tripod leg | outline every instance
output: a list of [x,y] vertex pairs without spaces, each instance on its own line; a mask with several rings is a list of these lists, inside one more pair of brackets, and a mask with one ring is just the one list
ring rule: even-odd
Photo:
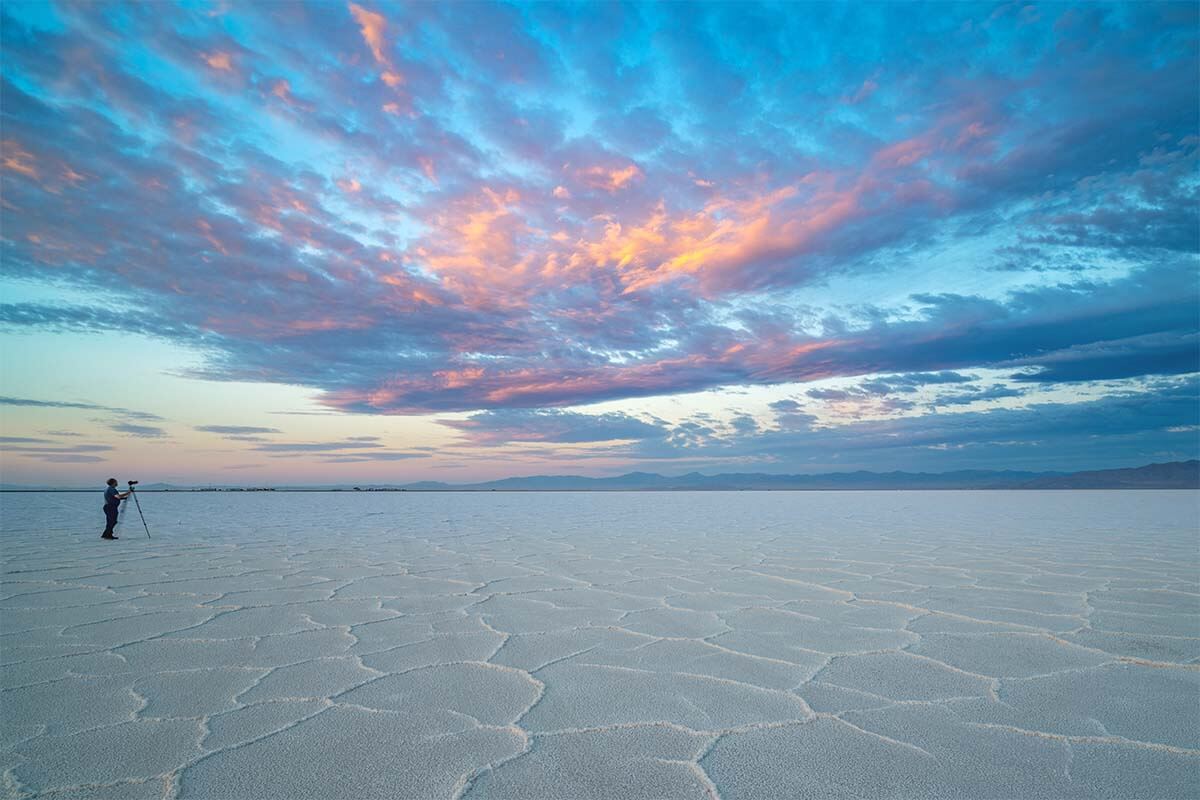
[[151,538],[149,530],[140,506],[135,490],[130,486],[130,494],[133,495],[138,512],[147,534],[147,539]]

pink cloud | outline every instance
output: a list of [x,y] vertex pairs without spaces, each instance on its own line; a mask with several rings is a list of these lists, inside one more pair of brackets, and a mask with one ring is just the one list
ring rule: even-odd
[[232,57],[230,53],[221,51],[202,54],[202,58],[209,67],[215,70],[229,72],[233,71]]
[[39,175],[35,162],[34,156],[22,147],[16,140],[7,139],[0,143],[0,168],[14,172],[36,181]]
[[696,212],[670,213],[662,201],[643,221],[625,224],[615,219],[608,220],[599,235],[580,239],[576,250],[565,258],[567,263],[614,267],[621,277],[624,293],[638,292],[683,276],[693,277],[704,294],[739,285],[741,269],[753,262],[800,251],[818,236],[859,215],[862,186],[838,190],[832,177],[811,175],[798,184],[759,194],[750,194],[737,198],[717,196]]
[[637,164],[630,163],[622,167],[615,168],[602,166],[593,166],[577,171],[577,175],[582,182],[589,186],[613,193],[622,190],[635,180],[644,176]]
[[386,20],[381,14],[369,11],[358,4],[351,3],[348,8],[359,26],[363,38],[376,61],[380,64],[386,66],[390,66],[390,61],[384,51],[387,45],[384,34],[387,26]]
[[831,375],[830,369],[813,356],[836,342],[797,342],[785,339],[738,343],[711,354],[693,353],[627,365],[604,365],[586,369],[564,369],[555,366],[506,369],[474,365],[436,371],[428,375],[395,376],[376,388],[365,392],[349,390],[330,392],[322,398],[327,405],[344,409],[368,407],[374,412],[403,414],[428,409],[431,398],[461,397],[460,405],[527,407],[547,407],[571,405],[586,397],[639,396],[752,380],[785,374],[794,379],[814,379]]
[[527,225],[521,211],[521,195],[514,189],[495,189],[484,187],[477,193],[451,203],[431,218],[433,232],[410,253],[409,260],[437,274],[444,286],[460,295],[465,303],[472,306],[498,306],[522,304],[528,292],[535,289],[536,265],[542,254],[536,245],[536,237]]
[[923,134],[918,136],[899,141],[877,152],[874,157],[875,164],[885,167],[906,167],[917,163],[933,152],[935,146],[934,139],[930,134]]
[[[535,222],[550,213],[514,190],[482,189],[446,206],[428,219],[429,233],[409,252],[410,261],[429,269],[468,303],[521,304],[538,293],[592,282],[605,273],[614,279],[600,295],[608,303],[618,296],[642,293],[669,282],[687,279],[695,294],[706,297],[771,284],[790,258],[827,247],[827,239],[868,216],[901,209],[907,204],[940,204],[944,195],[935,183],[923,178],[900,180],[889,173],[898,166],[912,166],[934,151],[936,131],[881,147],[866,169],[857,174],[813,172],[778,188],[735,187],[728,193],[711,192],[699,209],[672,208],[662,199],[645,210],[612,206],[613,212],[582,220],[561,220],[544,228]],[[613,178],[614,169],[595,167],[576,173],[596,180],[597,186],[625,185],[641,172],[633,164]],[[571,197],[566,186],[556,186],[552,194],[558,201]]]
[[276,79],[271,81],[267,84],[270,95],[278,99],[288,106],[303,111],[310,112],[314,110],[314,106],[310,103],[305,102],[294,96],[289,82],[285,79]]
[[863,82],[853,94],[845,98],[844,102],[849,105],[857,105],[869,99],[876,91],[879,87],[878,83],[872,78],[867,78]]
[[422,171],[425,175],[432,183],[437,184],[438,180],[433,159],[430,157],[422,156],[417,159]]
[[377,64],[383,68],[380,78],[389,88],[396,89],[405,83],[405,76],[394,67],[392,59],[388,53],[389,43],[386,36],[387,22],[383,15],[366,9],[359,5],[352,3],[348,6],[352,15],[359,26],[361,34]]

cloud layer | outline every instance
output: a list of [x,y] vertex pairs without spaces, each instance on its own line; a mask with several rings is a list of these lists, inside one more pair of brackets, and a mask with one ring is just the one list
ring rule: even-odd
[[[369,415],[486,411],[445,425],[481,443],[657,441],[644,418],[547,410],[708,389],[864,377],[850,388],[815,389],[911,412],[915,387],[946,383],[940,408],[1022,397],[1030,389],[1189,374],[1200,369],[1197,295],[1200,14],[1194,4],[843,6],[540,4],[270,4],[204,9],[96,4],[4,8],[1,175],[5,218],[0,276],[58,289],[62,297],[0,303],[0,325],[17,331],[136,332],[200,352],[200,378],[311,386],[328,408]],[[250,443],[263,453],[314,452],[383,459],[375,442],[276,443],[273,427],[204,425],[195,430]],[[1005,378],[953,391],[971,369],[1001,370]],[[143,437],[160,430],[126,414],[117,431]],[[80,291],[109,302],[79,305]]]

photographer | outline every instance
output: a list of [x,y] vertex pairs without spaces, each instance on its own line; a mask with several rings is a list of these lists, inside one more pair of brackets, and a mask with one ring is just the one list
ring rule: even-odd
[[119,538],[114,533],[114,528],[117,523],[119,506],[120,502],[129,496],[129,492],[122,493],[117,489],[118,481],[114,478],[109,478],[106,483],[104,511],[107,524],[101,538],[108,540],[115,540]]

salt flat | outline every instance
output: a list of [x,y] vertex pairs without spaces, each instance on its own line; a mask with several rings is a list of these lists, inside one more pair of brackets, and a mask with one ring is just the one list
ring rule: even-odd
[[123,523],[120,542],[102,543],[98,494],[0,494],[0,766],[5,796],[63,798],[872,798],[1195,797],[1200,790],[1200,504],[1194,492],[996,492],[564,494],[142,494],[153,538],[147,541],[135,514]]

